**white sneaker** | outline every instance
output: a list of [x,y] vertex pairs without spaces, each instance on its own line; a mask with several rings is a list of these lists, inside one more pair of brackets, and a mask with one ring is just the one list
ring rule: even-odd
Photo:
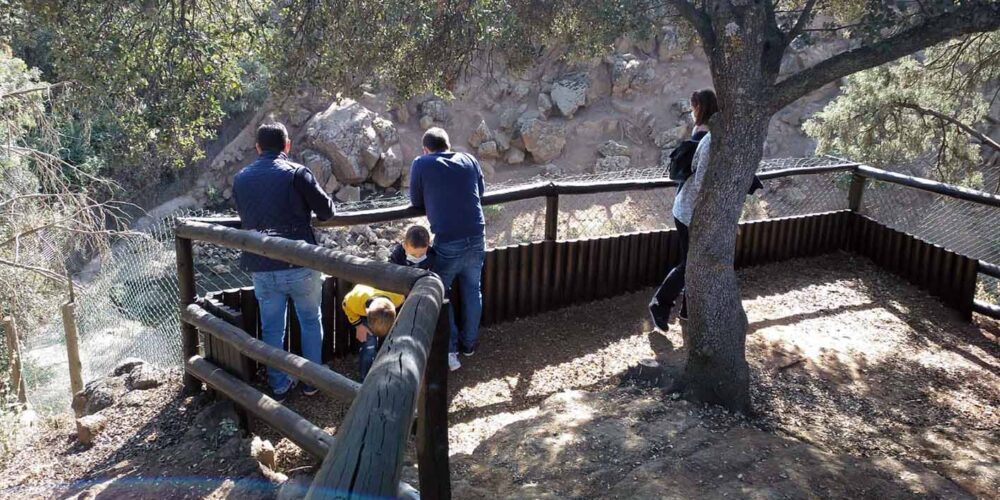
[[455,371],[461,368],[461,364],[458,357],[458,353],[449,353],[448,358],[449,371]]

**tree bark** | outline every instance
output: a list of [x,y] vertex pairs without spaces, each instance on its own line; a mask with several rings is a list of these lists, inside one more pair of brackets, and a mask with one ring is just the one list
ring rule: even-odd
[[773,31],[764,4],[751,2],[738,7],[719,8],[712,19],[717,44],[705,48],[709,54],[715,88],[722,111],[710,122],[711,136],[710,159],[692,219],[686,279],[689,320],[683,329],[688,361],[679,382],[684,397],[689,400],[718,404],[737,412],[750,411],[749,370],[745,354],[745,338],[748,326],[734,269],[734,256],[737,227],[746,194],[762,155],[771,113],[766,97],[776,78],[780,57],[772,52],[782,50],[783,44]]

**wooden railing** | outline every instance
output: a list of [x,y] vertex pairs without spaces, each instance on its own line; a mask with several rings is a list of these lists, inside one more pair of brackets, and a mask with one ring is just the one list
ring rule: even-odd
[[[402,455],[416,406],[419,412],[417,442],[421,496],[428,498],[450,498],[447,425],[447,360],[448,331],[442,282],[430,273],[354,257],[329,249],[240,230],[238,218],[180,220],[176,233],[184,356],[187,360],[185,384],[193,388],[203,382],[294,441],[310,454],[325,458],[308,495],[312,498],[403,495],[414,491],[399,481]],[[408,294],[395,325],[362,386],[322,366],[257,340],[245,326],[257,324],[253,293],[231,293],[200,298],[195,296],[192,240],[245,251],[315,269],[349,283],[365,283],[385,290]],[[679,257],[675,230],[651,231],[583,240],[558,241],[557,219],[560,196],[669,188],[676,185],[672,180],[662,178],[628,181],[592,182],[544,182],[489,192],[483,197],[484,206],[543,197],[547,200],[543,241],[488,250],[483,277],[484,323],[494,323],[655,285]],[[760,173],[761,180],[800,175],[846,172],[853,175],[848,195],[848,210],[744,223],[740,225],[734,260],[739,267],[840,250],[857,252],[936,295],[969,318],[973,311],[1000,319],[1000,306],[975,301],[974,294],[978,274],[1000,278],[1000,266],[972,259],[884,225],[860,214],[867,180],[874,179],[993,207],[1000,207],[999,196],[844,162],[826,166],[784,169]],[[335,438],[249,385],[251,370],[240,368],[248,361],[278,368],[336,398],[353,402]],[[411,206],[343,213],[315,225],[327,227],[385,222],[421,216],[422,211]],[[227,346],[240,360],[220,361],[229,372],[199,355],[199,331],[206,333],[206,342]]]
[[[318,246],[198,221],[182,220],[175,227],[186,387],[195,391],[201,382],[234,402],[240,408],[275,428],[310,454],[324,460],[309,494],[312,499],[355,495],[383,497],[414,491],[400,482],[402,456],[416,408],[418,412],[418,457],[422,490],[433,493],[433,499],[450,497],[447,446],[447,368],[448,330],[444,288],[438,276],[425,271],[366,260]],[[316,363],[261,342],[242,329],[207,311],[204,300],[196,297],[192,241],[205,242],[273,258],[408,296],[363,385],[358,384]],[[256,361],[281,370],[338,399],[352,403],[336,439],[275,400],[200,355],[198,331]]]

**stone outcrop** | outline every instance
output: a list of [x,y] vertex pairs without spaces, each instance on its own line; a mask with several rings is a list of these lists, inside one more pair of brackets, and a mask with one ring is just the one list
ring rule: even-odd
[[628,169],[631,163],[631,159],[627,156],[609,156],[598,159],[595,165],[594,173],[604,173],[620,171]]
[[520,117],[517,124],[519,136],[523,143],[526,150],[530,153],[536,163],[547,163],[560,156],[566,143],[566,131],[562,125],[544,120],[539,116],[528,115]]
[[554,82],[551,91],[551,100],[554,105],[559,111],[561,115],[567,118],[572,118],[575,112],[581,107],[586,106],[589,87],[589,82],[585,73],[577,73],[565,76]]
[[619,97],[625,97],[630,96],[634,93],[644,91],[655,78],[655,60],[649,59],[640,59],[630,53],[624,54],[614,54],[608,57],[607,61],[611,67],[612,81],[612,95]]
[[333,174],[339,182],[354,184],[366,181],[372,168],[376,165],[383,152],[383,148],[374,124],[377,117],[375,113],[353,100],[345,99],[331,105],[328,109],[315,115],[306,125],[306,142],[327,157],[331,161]]
[[598,149],[598,153],[604,157],[619,156],[631,156],[631,148],[628,146],[613,140],[609,140],[601,145]]

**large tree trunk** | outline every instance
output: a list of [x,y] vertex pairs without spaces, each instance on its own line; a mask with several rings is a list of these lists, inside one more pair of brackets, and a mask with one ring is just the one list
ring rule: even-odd
[[710,121],[711,139],[710,162],[693,214],[686,272],[689,320],[683,329],[687,360],[680,382],[685,399],[722,405],[734,411],[746,412],[750,411],[749,370],[745,355],[745,338],[748,326],[734,269],[734,256],[737,226],[746,194],[761,158],[771,112],[766,99],[776,76],[775,55],[767,52],[775,46],[768,42],[766,13],[762,3],[751,3],[743,8],[717,11],[712,23],[718,38],[706,42],[712,67],[713,79],[722,112]]

